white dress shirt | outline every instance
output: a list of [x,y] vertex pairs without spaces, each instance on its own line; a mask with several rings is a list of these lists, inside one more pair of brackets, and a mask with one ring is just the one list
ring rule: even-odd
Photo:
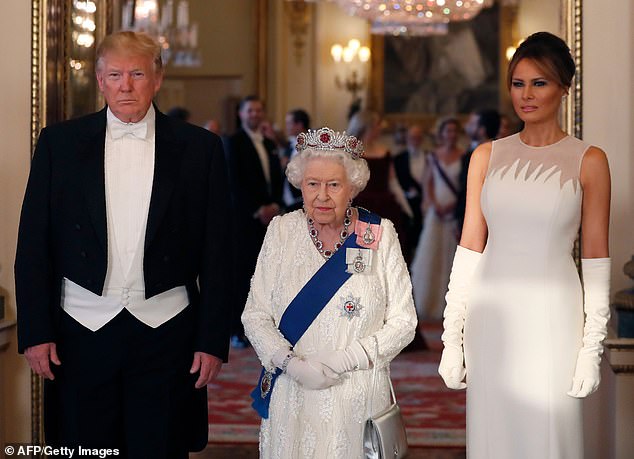
[[409,148],[409,161],[410,171],[412,176],[417,183],[422,186],[423,184],[423,180],[424,172],[426,164],[425,158],[425,154],[423,150],[419,148],[420,149]]
[[261,133],[252,131],[246,127],[243,127],[245,131],[248,135],[253,143],[255,147],[259,157],[267,184],[270,186],[270,167],[268,153],[264,144],[264,138]]
[[[298,198],[293,195],[292,189],[293,185],[290,184],[286,178],[283,185],[283,198],[285,205],[290,207],[298,202],[302,201],[301,197]],[[297,141],[296,136],[290,136],[289,139],[289,147],[291,151],[289,158],[289,160],[293,158],[297,155],[296,145]]]
[[146,115],[138,124],[146,123],[148,128],[144,139],[129,134],[115,140],[112,135],[113,125],[125,124],[113,115],[109,108],[107,114],[107,131],[105,149],[105,171],[106,205],[109,228],[113,229],[114,242],[121,262],[124,275],[127,275],[137,248],[139,239],[145,235],[154,172],[155,150],[154,128],[155,114],[152,105]]
[[146,115],[139,123],[122,123],[108,108],[104,158],[108,248],[108,267],[102,295],[97,295],[65,278],[63,282],[62,301],[65,311],[86,327],[94,331],[102,327],[125,308],[141,321],[152,327],[156,327],[173,317],[189,304],[185,286],[176,287],[146,300],[143,271],[143,262],[146,228],[153,182],[155,157],[155,110],[151,105]]

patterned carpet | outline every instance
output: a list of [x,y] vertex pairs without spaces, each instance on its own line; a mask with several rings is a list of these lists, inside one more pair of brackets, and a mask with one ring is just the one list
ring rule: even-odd
[[[404,416],[408,434],[408,441],[412,446],[441,447],[465,447],[465,391],[452,391],[446,388],[437,373],[441,345],[439,340],[440,328],[438,324],[424,325],[423,332],[431,348],[427,351],[419,351],[402,353],[393,361],[391,373],[398,401]],[[208,387],[209,401],[209,442],[214,443],[258,443],[259,418],[250,405],[250,393],[259,377],[260,367],[254,351],[250,348],[243,350],[231,349],[230,363],[224,366],[218,379]]]

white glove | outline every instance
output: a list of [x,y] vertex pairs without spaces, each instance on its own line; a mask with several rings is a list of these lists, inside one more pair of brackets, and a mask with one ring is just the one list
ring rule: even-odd
[[466,370],[464,364],[464,357],[462,347],[456,347],[445,344],[441,358],[438,371],[442,378],[448,388],[456,390],[465,389],[467,386],[464,381],[466,374]]
[[288,374],[300,384],[308,389],[318,390],[330,387],[339,382],[338,375],[331,370],[326,366],[316,361],[308,360],[303,360],[297,357],[293,357],[288,364],[286,372]]
[[287,356],[292,355],[293,355],[292,351],[288,348],[286,347],[282,347],[284,348],[281,348],[276,352],[272,358],[272,362],[274,366],[283,370],[284,370],[283,365],[285,360]]
[[584,398],[597,390],[600,382],[600,364],[603,351],[603,341],[607,335],[607,324],[610,317],[609,294],[611,258],[595,258],[593,259],[581,259],[584,295],[584,308],[585,316],[583,345],[578,353],[575,372],[572,383],[572,387],[567,395],[578,398]]
[[358,370],[365,370],[369,368],[370,362],[366,352],[359,342],[355,341],[344,350],[326,351],[321,351],[311,356],[311,360],[322,363],[333,371],[338,374],[342,374],[349,371]]
[[455,389],[466,389],[466,383],[462,382],[466,375],[463,350],[463,331],[466,311],[469,286],[474,272],[482,255],[478,252],[458,246],[454,258],[446,299],[446,304],[443,323],[444,331],[441,337],[444,347],[438,371],[448,388]]

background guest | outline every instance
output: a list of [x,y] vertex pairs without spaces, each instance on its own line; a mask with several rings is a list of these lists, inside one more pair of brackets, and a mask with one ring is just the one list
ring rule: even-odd
[[361,110],[354,113],[345,132],[358,138],[363,141],[365,150],[365,158],[370,171],[370,179],[365,189],[356,196],[355,203],[360,206],[378,213],[393,222],[399,237],[404,253],[407,246],[407,217],[412,214],[404,194],[397,180],[391,155],[385,144],[381,142],[381,118],[377,113],[367,110]]
[[511,120],[509,116],[505,114],[500,114],[500,124],[499,129],[495,137],[497,139],[503,138],[513,134],[517,132],[517,129],[515,125]]
[[413,216],[409,220],[408,245],[405,257],[408,262],[412,259],[422,228],[423,220],[422,216],[423,178],[426,165],[426,153],[423,148],[423,131],[421,126],[417,125],[413,125],[407,130],[406,141],[406,148],[399,153],[394,158],[394,166],[399,183],[408,201]]
[[497,137],[501,124],[501,118],[497,110],[491,109],[484,109],[471,114],[469,120],[465,126],[465,130],[470,139],[470,144],[465,154],[463,155],[458,187],[459,193],[455,210],[458,238],[462,230],[466,203],[467,174],[471,157],[473,152],[477,146],[485,142],[491,141]]
[[423,203],[424,221],[425,222],[411,267],[414,300],[420,320],[441,319],[452,260],[457,244],[454,212],[459,191],[459,178],[462,156],[464,151],[458,144],[460,125],[456,118],[445,118],[438,123],[437,138],[438,144],[434,152],[429,154],[425,172],[424,187],[425,198]]
[[[307,112],[302,109],[293,109],[287,113],[285,119],[287,140],[287,144],[281,158],[283,169],[286,169],[288,162],[296,153],[296,140],[298,135],[302,132],[306,132],[310,127],[310,118]],[[285,176],[283,188],[283,198],[287,211],[296,210],[302,206],[302,202],[301,191],[289,183]]]
[[213,133],[221,137],[222,133],[222,132],[220,124],[218,120],[213,118],[208,120],[204,123],[204,128]]
[[235,287],[233,295],[233,322],[231,344],[236,347],[244,347],[248,345],[240,319],[248,293],[251,279],[267,226],[273,217],[281,212],[282,175],[275,143],[262,133],[262,125],[264,121],[264,107],[262,101],[256,96],[246,96],[239,105],[239,115],[241,122],[241,129],[227,140],[231,192],[233,199],[235,217],[234,238],[234,275]]
[[166,115],[180,120],[188,122],[190,120],[191,116],[191,112],[187,109],[183,107],[177,106],[170,108],[166,113]]

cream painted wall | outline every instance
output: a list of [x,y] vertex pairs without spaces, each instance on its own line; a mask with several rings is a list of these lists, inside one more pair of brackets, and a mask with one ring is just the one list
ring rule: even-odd
[[267,111],[270,118],[283,130],[285,114],[292,109],[301,108],[307,111],[312,118],[314,128],[317,98],[316,91],[317,68],[315,55],[317,48],[315,40],[316,10],[318,6],[313,4],[308,4],[308,26],[306,32],[302,37],[305,42],[298,59],[294,43],[295,38],[291,32],[289,23],[292,19],[286,9],[289,5],[284,1],[277,0],[269,2],[268,49],[269,56],[267,82]]
[[608,155],[612,178],[612,197],[610,239],[610,250],[613,264],[612,275],[612,292],[631,286],[631,281],[623,274],[622,267],[634,253],[634,40],[634,3],[630,0],[611,0],[604,2],[585,0],[583,6],[583,136],[585,140],[604,149]]
[[[284,130],[284,119],[286,110],[289,109],[288,104],[289,91],[293,88],[305,87],[304,80],[294,81],[292,85],[288,84],[289,78],[289,62],[292,62],[292,46],[290,42],[290,35],[287,16],[284,10],[284,2],[276,1],[270,1],[268,7],[267,54],[269,58],[267,64],[267,88],[266,109],[267,115],[277,129]],[[301,103],[302,108],[311,111],[312,107]],[[303,67],[310,61],[304,54]],[[305,48],[310,47],[312,43]]]
[[539,31],[546,31],[560,35],[561,13],[560,1],[546,0],[522,0],[519,5],[518,16],[518,33],[521,38],[525,38],[532,33]]
[[[6,296],[7,316],[15,319],[15,309],[13,267],[20,207],[30,163],[30,0],[3,0],[0,6],[0,54],[3,58],[3,68],[0,74],[0,179],[0,293]],[[5,419],[0,428],[7,442],[25,442],[30,438],[30,374],[23,358],[17,355],[15,335],[10,346],[3,356],[2,367],[4,382],[4,393],[0,394],[3,400],[0,404],[5,410],[0,419]]]
[[[634,20],[634,3],[629,0],[611,0],[603,2],[583,0],[583,139],[600,147],[606,151],[610,165],[612,180],[612,197],[610,231],[610,251],[612,259],[612,292],[631,286],[631,281],[622,272],[623,265],[634,253],[634,130]],[[623,387],[631,394],[626,398],[630,401],[634,375],[618,375],[621,384],[604,362],[604,379],[599,391],[584,403],[586,427],[593,425],[591,429],[586,428],[586,445],[589,451],[586,459],[623,459],[631,457],[631,439],[634,434],[634,425],[613,425],[621,410],[629,410],[631,406],[623,405]],[[624,384],[625,379],[629,379],[629,384]]]
[[[315,60],[316,88],[317,100],[316,105],[317,115],[314,122],[314,126],[321,126],[326,125],[336,130],[344,130],[347,126],[347,111],[352,100],[350,94],[343,89],[337,88],[335,80],[338,71],[341,78],[345,74],[338,70],[330,55],[330,49],[333,44],[338,43],[344,45],[352,38],[358,38],[363,45],[369,46],[370,42],[369,27],[366,21],[348,16],[335,4],[322,2],[317,5],[316,24],[316,40]],[[363,70],[363,77],[368,78],[369,66]]]

